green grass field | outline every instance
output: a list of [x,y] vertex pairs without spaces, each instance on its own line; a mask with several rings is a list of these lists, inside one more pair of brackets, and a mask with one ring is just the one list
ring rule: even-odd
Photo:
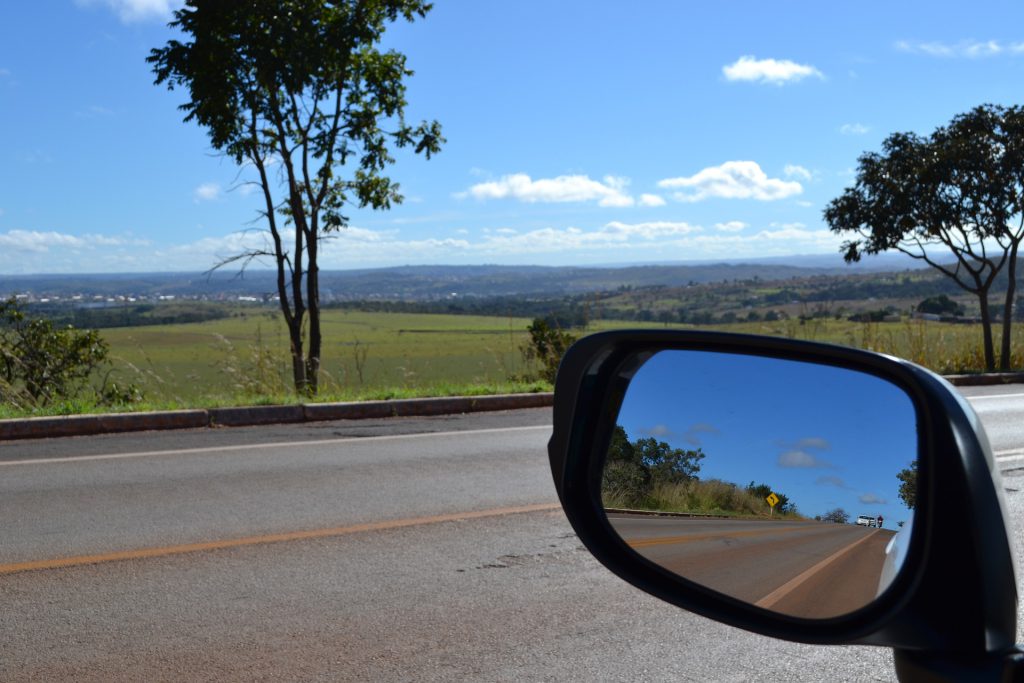
[[[451,385],[498,384],[533,370],[525,366],[519,350],[526,340],[527,319],[444,315],[347,312],[332,310],[324,313],[323,390],[334,394],[357,394],[396,390],[423,390]],[[278,314],[269,312],[243,313],[228,319],[181,325],[109,329],[102,333],[110,345],[117,379],[137,383],[150,398],[190,403],[201,397],[228,397],[240,394],[288,394],[290,379],[287,334]],[[981,334],[979,326],[917,321],[885,323],[858,323],[828,319],[801,321],[793,319],[768,323],[739,323],[715,329],[843,344],[900,356],[944,373],[981,370]],[[586,331],[638,326],[634,323],[600,321]],[[1024,351],[1024,328],[1015,331],[1014,348]],[[639,326],[660,329],[660,324],[648,323]],[[1024,365],[1018,356],[1016,367]]]
[[[519,349],[527,341],[526,318],[355,312],[328,309],[323,316],[324,342],[320,400],[356,400],[378,398],[551,390],[547,383],[509,380],[536,372],[525,364]],[[121,385],[134,384],[142,390],[146,400],[131,409],[139,409],[290,402],[298,400],[292,390],[286,331],[277,311],[242,309],[229,318],[199,323],[103,329],[113,363],[108,379]],[[906,320],[888,323],[857,323],[835,319],[788,320],[773,322],[738,323],[714,329],[843,344],[903,357],[944,373],[981,371],[982,365],[980,326]],[[585,332],[628,327],[663,328],[662,324],[600,321]],[[1018,325],[1014,335],[1014,368],[1024,368],[1024,326]],[[44,412],[74,413],[99,409],[85,401],[50,407]],[[0,416],[23,414],[11,409],[0,409]]]
[[[525,370],[518,346],[525,340],[528,319],[352,312],[331,310],[323,314],[322,390],[329,395],[348,396],[431,393],[432,388],[441,393],[454,385],[499,385]],[[108,329],[102,334],[110,345],[117,380],[140,385],[148,398],[185,404],[248,395],[256,397],[286,395],[290,392],[291,374],[287,332],[278,313],[268,312],[243,313],[228,319],[182,325]]]

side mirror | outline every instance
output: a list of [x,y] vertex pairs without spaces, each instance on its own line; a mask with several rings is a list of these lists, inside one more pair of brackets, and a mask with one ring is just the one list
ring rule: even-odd
[[565,356],[556,381],[554,430],[548,452],[562,506],[582,541],[603,564],[633,585],[680,607],[758,633],[806,643],[886,645],[895,648],[900,676],[990,672],[997,677],[1016,664],[1016,583],[997,472],[986,437],[972,409],[940,376],[901,360],[847,348],[789,340],[717,333],[635,331],[602,333],[582,339]]

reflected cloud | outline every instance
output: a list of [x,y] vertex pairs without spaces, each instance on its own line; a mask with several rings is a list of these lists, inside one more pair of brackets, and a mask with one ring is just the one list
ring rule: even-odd
[[783,468],[829,468],[834,466],[831,463],[804,450],[794,449],[780,454],[778,461],[778,465]]
[[866,493],[859,496],[859,501],[864,504],[871,505],[883,505],[887,504],[887,500],[879,497],[871,493]]
[[683,435],[684,440],[689,444],[695,446],[702,446],[700,434],[709,434],[716,435],[720,433],[719,429],[708,423],[696,423],[689,428]]
[[664,424],[657,424],[649,428],[642,428],[638,430],[641,435],[662,439],[678,435],[670,428]]

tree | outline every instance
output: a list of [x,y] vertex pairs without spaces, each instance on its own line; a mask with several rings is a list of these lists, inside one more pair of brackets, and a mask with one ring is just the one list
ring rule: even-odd
[[561,329],[556,320],[553,325],[549,320],[542,318],[535,318],[527,329],[530,336],[529,342],[520,348],[523,357],[526,362],[538,361],[541,365],[541,377],[548,382],[554,382],[563,356],[569,347],[577,340],[576,336]]
[[640,502],[657,484],[680,485],[696,480],[700,469],[700,462],[705,456],[701,449],[690,450],[673,448],[669,444],[650,437],[631,441],[622,425],[616,425],[612,433],[602,478],[602,495],[607,500],[620,500],[635,504]]
[[764,483],[756,484],[752,480],[746,488],[747,492],[755,496],[760,500],[765,500],[770,494],[775,493],[779,501],[774,508],[780,513],[784,513],[794,511],[795,507],[791,505],[788,496],[776,490],[774,490],[768,485]]
[[916,505],[917,479],[917,460],[910,463],[909,467],[902,470],[897,474],[897,478],[900,482],[898,493],[899,497],[909,509],[913,510]]
[[96,369],[107,361],[108,348],[96,330],[78,330],[72,326],[56,327],[51,320],[28,317],[14,298],[0,303],[0,397],[4,402],[23,403],[39,406],[74,397]]
[[944,294],[927,298],[921,301],[916,308],[917,312],[941,315],[951,315],[956,316],[963,315],[964,311],[963,306],[954,301]]
[[[255,0],[246,3],[189,1],[175,13],[171,26],[183,32],[188,42],[172,40],[148,56],[158,84],[188,89],[190,99],[180,106],[187,120],[206,128],[213,147],[257,174],[267,238],[265,246],[232,256],[214,267],[238,261],[244,267],[263,256],[275,259],[280,306],[289,332],[294,384],[298,392],[309,396],[317,392],[322,342],[319,294],[319,251],[325,239],[349,224],[345,206],[383,210],[403,200],[398,185],[382,173],[394,160],[391,148],[411,147],[428,158],[445,142],[437,121],[412,126],[405,123],[405,78],[411,75],[404,54],[377,49],[387,26],[401,19],[411,22],[426,15],[432,5],[421,0]],[[343,176],[340,169],[351,164],[354,170]]]
[[843,508],[836,508],[831,510],[830,510],[820,516],[820,521],[841,524],[847,523],[849,519],[849,515]]
[[881,153],[866,153],[859,158],[855,184],[827,205],[823,216],[833,232],[854,235],[840,247],[847,262],[859,261],[863,254],[874,254],[893,249],[928,263],[978,298],[982,321],[986,371],[995,370],[989,292],[1004,267],[1009,281],[1003,305],[1000,368],[1006,370],[1010,365],[1010,330],[1016,283],[1016,264],[1019,245],[1024,236],[1024,108],[983,105],[957,117],[925,138],[912,133],[893,133],[883,143]]
[[656,483],[679,484],[698,479],[697,475],[700,470],[700,462],[705,456],[701,449],[690,450],[674,448],[667,443],[648,436],[633,442],[632,449],[638,459],[651,474],[652,481]]

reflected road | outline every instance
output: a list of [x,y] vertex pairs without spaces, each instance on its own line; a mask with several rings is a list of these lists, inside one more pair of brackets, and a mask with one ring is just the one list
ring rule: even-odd
[[731,596],[771,610],[802,617],[821,618],[846,614],[871,602],[875,597],[883,564],[885,547],[896,531],[862,527],[850,524],[831,524],[803,521],[775,521],[641,515],[610,513],[608,517],[614,528],[632,548],[654,563],[701,584]]

